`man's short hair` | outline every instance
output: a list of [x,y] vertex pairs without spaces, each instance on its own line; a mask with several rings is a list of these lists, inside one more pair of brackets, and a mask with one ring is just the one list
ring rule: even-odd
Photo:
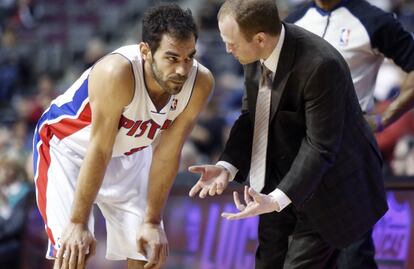
[[147,43],[153,54],[158,49],[163,35],[167,34],[176,39],[181,40],[187,40],[193,36],[197,41],[198,33],[197,28],[193,18],[191,10],[183,10],[176,4],[164,4],[162,5],[150,8],[144,13],[142,32],[142,41]]
[[281,22],[275,0],[226,0],[221,7],[218,13],[218,21],[228,15],[233,16],[240,28],[240,30],[245,36],[246,40],[250,41],[254,35],[260,32],[263,32],[273,36],[279,35],[281,30]]

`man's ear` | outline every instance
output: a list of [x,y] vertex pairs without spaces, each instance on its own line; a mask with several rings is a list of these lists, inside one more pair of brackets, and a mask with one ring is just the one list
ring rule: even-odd
[[151,60],[152,58],[152,56],[150,48],[148,44],[144,42],[140,42],[139,44],[139,48],[141,53],[142,58],[145,60]]
[[257,33],[253,36],[253,40],[258,44],[261,46],[263,46],[265,42],[267,37],[265,33],[263,32],[259,32]]

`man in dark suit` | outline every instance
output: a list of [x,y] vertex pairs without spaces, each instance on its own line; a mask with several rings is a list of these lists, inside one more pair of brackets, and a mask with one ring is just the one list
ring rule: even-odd
[[[293,23],[323,38],[339,51],[349,66],[355,89],[362,110],[373,131],[380,132],[397,120],[414,106],[414,40],[411,34],[405,30],[395,16],[385,12],[363,0],[313,0],[306,3],[285,18],[285,22]],[[407,73],[401,86],[398,97],[394,98],[383,112],[379,114],[373,114],[374,108],[374,92],[377,75],[385,56],[389,58],[403,70]],[[341,251],[338,261],[338,269],[378,269],[375,259],[375,247],[370,231],[365,236]]]
[[[233,194],[238,213],[222,213],[225,218],[236,219],[259,215],[259,245],[256,255],[256,268],[335,268],[339,250],[364,235],[383,215],[387,209],[381,171],[382,161],[374,138],[359,106],[347,64],[336,50],[324,40],[294,25],[281,23],[275,2],[271,0],[227,0],[222,6],[218,15],[220,32],[228,52],[233,54],[245,68],[245,96],[242,113],[234,125],[220,161],[215,165],[192,166],[189,171],[201,173],[201,178],[190,191],[190,196],[197,194],[203,199],[206,195],[221,194],[232,179],[242,183],[249,179],[251,187],[244,190],[244,202],[240,202],[238,194]],[[264,146],[264,156],[258,157]]]

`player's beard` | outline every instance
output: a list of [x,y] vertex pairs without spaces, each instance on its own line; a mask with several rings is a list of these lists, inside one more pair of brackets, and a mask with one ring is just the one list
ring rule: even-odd
[[[151,65],[151,69],[153,77],[158,84],[168,93],[172,95],[178,94],[181,91],[183,84],[179,85],[180,84],[174,84],[174,86],[169,85],[168,83],[168,79],[166,80],[163,79],[163,75],[161,71],[159,70],[157,65],[155,61],[152,61]],[[187,77],[177,77],[180,75],[178,75],[173,78],[172,77],[170,78],[174,80],[185,81]]]

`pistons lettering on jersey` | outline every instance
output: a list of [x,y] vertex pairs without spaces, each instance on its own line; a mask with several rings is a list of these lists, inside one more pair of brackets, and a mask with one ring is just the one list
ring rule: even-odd
[[143,136],[146,132],[148,130],[147,134],[147,138],[152,140],[152,138],[153,140],[158,129],[164,130],[168,128],[170,125],[172,121],[167,119],[163,124],[162,126],[158,124],[154,121],[151,119],[146,121],[138,120],[136,121],[129,119],[122,115],[119,124],[118,128],[124,128],[129,130],[126,135],[129,136],[139,137]]
[[[118,127],[119,129],[124,128],[128,130],[126,134],[127,136],[131,136],[139,138],[146,134],[147,138],[153,140],[158,130],[163,130],[168,129],[172,122],[171,120],[166,119],[162,126],[158,124],[154,121],[152,119],[144,121],[140,120],[135,121],[127,118],[122,115]],[[124,153],[127,156],[142,150],[148,146],[144,146],[142,147],[134,148],[129,151]]]

